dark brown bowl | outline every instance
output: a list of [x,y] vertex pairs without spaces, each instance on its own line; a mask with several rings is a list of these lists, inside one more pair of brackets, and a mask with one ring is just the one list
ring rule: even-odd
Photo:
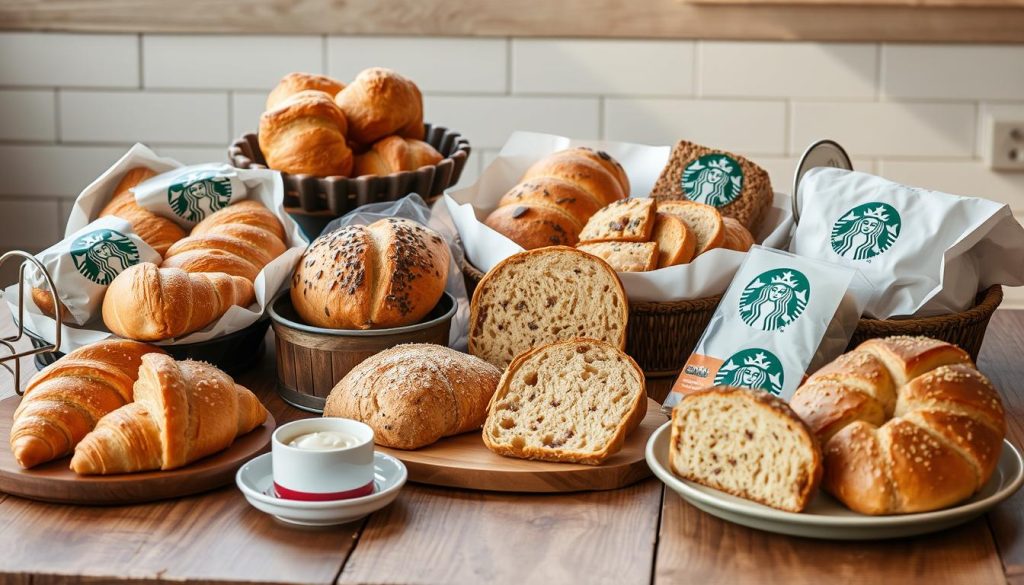
[[[425,124],[425,141],[435,148],[444,158],[440,163],[411,171],[405,171],[384,176],[365,176],[354,178],[338,176],[320,177],[312,175],[281,173],[285,190],[285,207],[310,239],[316,238],[331,220],[365,204],[395,200],[414,192],[428,202],[442,194],[444,190],[458,182],[471,151],[469,143],[462,135],[444,127]],[[268,168],[256,134],[249,133],[242,136],[228,148],[229,161],[237,168]]]

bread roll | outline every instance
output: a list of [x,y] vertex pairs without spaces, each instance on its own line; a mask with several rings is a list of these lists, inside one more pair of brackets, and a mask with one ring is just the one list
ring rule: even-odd
[[723,225],[725,229],[725,238],[722,247],[736,251],[743,252],[747,252],[755,244],[754,239],[749,231],[737,220],[731,217],[722,217]]
[[306,90],[293,94],[262,114],[259,126],[259,145],[268,166],[273,169],[293,174],[306,174],[318,176],[348,176],[352,170],[353,154],[346,140],[347,122],[345,116],[329,94],[314,90]]
[[544,205],[507,205],[498,208],[486,218],[485,225],[507,237],[525,249],[530,250],[549,246],[564,245],[572,246],[578,242],[579,224],[564,212]]
[[398,327],[418,322],[435,307],[444,291],[448,275],[450,256],[448,245],[439,234],[412,221],[388,217],[367,226],[354,225],[337,229],[314,240],[302,257],[294,272],[291,287],[291,300],[296,311],[306,324],[334,329],[364,329]]
[[437,165],[444,157],[429,144],[420,140],[410,139],[405,139],[399,136],[390,136],[375,143],[370,150],[355,157],[353,176],[376,175],[381,176],[404,171],[411,171],[426,166]]
[[285,75],[270,93],[266,101],[265,110],[272,110],[281,102],[295,94],[307,90],[315,90],[324,92],[333,97],[344,88],[344,83],[324,75],[296,72]]
[[334,97],[349,123],[348,137],[354,142],[361,144],[371,144],[387,136],[394,134],[407,138],[422,140],[424,135],[422,96],[417,86],[410,80],[390,69],[375,67],[360,72],[352,82]]
[[584,157],[600,165],[614,177],[616,178],[620,186],[624,196],[629,196],[631,190],[628,177],[624,169],[620,163],[605,151],[597,150],[587,147],[575,147],[554,153],[550,158],[558,159],[564,157],[570,158],[577,157]]
[[374,440],[378,445],[401,449],[416,449],[433,443],[442,438],[479,429],[487,416],[487,407],[501,376],[501,371],[482,360],[440,345],[426,344],[404,344],[374,355],[353,368],[332,390],[326,401],[324,415],[356,419],[368,425],[374,430]]

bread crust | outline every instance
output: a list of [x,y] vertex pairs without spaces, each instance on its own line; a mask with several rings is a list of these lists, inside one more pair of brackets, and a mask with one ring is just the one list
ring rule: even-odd
[[355,156],[355,160],[352,175],[357,177],[368,175],[382,176],[405,171],[411,171],[426,166],[437,165],[444,157],[429,144],[420,140],[408,139],[396,135],[384,138],[375,143],[367,152]]
[[344,83],[330,77],[322,75],[298,72],[293,72],[284,76],[266,98],[265,110],[270,110],[289,97],[299,92],[307,90],[315,90],[323,92],[333,97],[345,87]]
[[547,206],[535,205],[507,205],[498,208],[487,217],[484,223],[525,249],[530,250],[551,246],[566,245],[571,246],[577,244],[579,227],[577,222],[565,213]]
[[260,118],[258,138],[260,147],[268,166],[273,169],[293,174],[307,174],[317,176],[347,176],[352,172],[353,154],[346,140],[347,122],[345,115],[329,94],[314,90],[305,90],[294,94],[282,101],[273,109],[264,112]]
[[711,225],[711,230],[707,234],[703,246],[697,243],[695,247],[694,257],[712,249],[723,247],[726,237],[725,226],[720,213],[711,206],[700,203],[688,201],[664,200],[657,200],[657,211],[676,216],[687,224],[697,237],[698,242],[702,239],[698,234],[698,229],[688,221],[689,213],[698,213],[706,218]]
[[722,247],[739,252],[747,252],[755,244],[754,239],[748,229],[735,218],[723,216],[722,219],[725,230],[725,238]]
[[574,184],[554,177],[539,177],[520,182],[503,196],[499,201],[499,206],[537,206],[555,209],[563,212],[573,220],[576,227],[577,234],[591,216],[601,208],[601,204],[596,201],[585,191]]
[[625,198],[627,194],[623,189],[619,179],[606,169],[604,165],[593,161],[590,157],[555,153],[555,156],[543,158],[532,165],[524,174],[521,180],[525,181],[542,177],[554,177],[574,184],[587,193],[597,202],[604,206]]
[[140,183],[156,175],[154,171],[144,167],[135,167],[126,173],[115,188],[113,196],[96,217],[115,216],[129,222],[136,234],[162,257],[166,255],[168,248],[186,235],[185,231],[172,220],[159,216],[138,205],[131,189]]
[[335,101],[349,122],[348,137],[354,142],[361,144],[371,144],[391,134],[397,134],[403,137],[422,140],[424,136],[422,97],[417,85],[407,78],[390,69],[375,67],[361,71],[353,81],[335,96]]
[[651,237],[658,245],[658,257],[657,268],[662,268],[690,262],[694,258],[696,250],[696,237],[690,228],[679,218],[667,213],[657,212],[655,218],[655,223]]
[[619,162],[605,151],[593,149],[588,147],[575,147],[568,149],[559,151],[550,156],[554,158],[564,158],[584,157],[600,165],[614,177],[616,178],[619,183],[625,198],[629,196],[631,189],[629,180],[625,170]]

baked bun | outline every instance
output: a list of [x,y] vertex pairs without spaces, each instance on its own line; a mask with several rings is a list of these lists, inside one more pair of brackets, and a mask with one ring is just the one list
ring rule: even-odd
[[579,227],[576,221],[558,210],[545,206],[519,205],[509,205],[498,208],[487,217],[484,223],[525,249],[529,250],[548,246],[565,245],[571,246],[577,244]]
[[97,217],[114,216],[129,222],[138,236],[163,257],[171,245],[185,236],[185,232],[175,221],[156,215],[136,202],[134,193],[130,190],[140,183],[156,175],[154,171],[144,167],[137,167],[128,171],[115,188],[113,197],[100,212]]
[[399,327],[415,323],[425,316],[437,305],[447,282],[450,258],[448,244],[434,231],[409,220],[387,217],[367,226],[357,225],[347,226],[321,236],[313,241],[300,260],[293,275],[290,298],[296,311],[308,325],[334,329],[364,329]]
[[426,166],[436,165],[443,159],[442,155],[429,144],[421,140],[411,139],[405,139],[399,136],[390,136],[374,143],[371,149],[364,153],[356,156],[352,176],[376,175],[381,176],[404,171],[411,171]]
[[723,225],[725,229],[725,238],[722,247],[732,250],[742,252],[747,252],[755,244],[754,239],[749,231],[737,220],[731,217],[722,217]]
[[586,158],[600,165],[618,181],[624,196],[629,196],[630,192],[630,183],[627,175],[624,169],[620,163],[605,151],[597,150],[587,147],[574,147],[554,153],[547,158],[553,159],[581,157]]
[[346,141],[347,122],[345,116],[329,94],[315,90],[304,90],[290,96],[262,114],[259,125],[259,145],[268,166],[273,169],[293,174],[306,174],[318,176],[347,176],[352,172],[353,154]]
[[422,96],[418,88],[412,81],[390,69],[375,67],[361,71],[353,81],[334,97],[349,123],[348,137],[354,142],[361,144],[371,144],[389,135],[396,134],[406,138],[423,140],[424,133]]
[[389,448],[415,449],[434,443],[441,438],[480,429],[487,415],[487,407],[501,376],[501,371],[480,359],[443,346],[431,344],[407,344],[394,347],[369,357],[354,368],[332,389],[326,401],[323,415],[355,419],[373,428],[375,443]]
[[525,181],[542,177],[553,177],[575,184],[604,206],[628,197],[629,192],[624,189],[617,175],[606,169],[605,165],[595,161],[587,154],[557,152],[552,156],[544,158],[533,164],[524,174],[521,180]]
[[269,110],[273,109],[282,101],[299,92],[307,90],[315,90],[324,92],[333,97],[345,87],[343,83],[327,76],[316,74],[294,72],[285,75],[267,97],[265,109]]
[[1006,429],[1005,413],[998,393],[987,379],[976,370],[967,353],[949,343],[923,337],[892,337],[868,340],[815,373],[795,393],[790,404],[824,443],[824,489],[854,511],[872,515],[924,512],[955,505],[974,494],[988,482],[998,462]]
[[577,232],[585,225],[588,219],[601,208],[602,203],[574,184],[563,180],[551,177],[541,177],[520,182],[509,191],[499,200],[499,206],[518,206],[545,207],[558,210],[571,219]]

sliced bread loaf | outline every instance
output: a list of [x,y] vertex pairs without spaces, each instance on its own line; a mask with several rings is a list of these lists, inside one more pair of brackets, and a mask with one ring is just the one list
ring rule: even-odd
[[670,469],[678,476],[734,495],[787,511],[800,512],[806,507],[815,493],[822,476],[822,460],[819,446],[811,431],[784,401],[763,391],[743,388],[714,387],[687,395],[673,410],[670,446]]
[[578,244],[577,249],[599,257],[606,261],[616,272],[640,272],[653,270],[657,268],[658,254],[658,244],[654,242],[597,242]]
[[579,236],[580,242],[625,241],[641,242],[649,240],[653,229],[655,216],[655,201],[650,198],[630,198],[615,202],[603,208],[590,217]]
[[647,402],[643,372],[630,357],[612,345],[593,339],[572,339],[538,347],[517,357],[503,374],[489,407],[483,431],[483,439],[488,448],[501,455],[536,460],[599,464],[621,449],[627,435],[638,427],[645,415]]
[[723,246],[725,241],[725,230],[721,215],[714,207],[700,203],[685,201],[660,201],[657,208],[658,212],[670,214],[682,220],[696,236],[695,252],[694,257],[706,251]]
[[604,261],[594,256],[569,247],[556,246],[527,251],[510,256],[491,269],[478,284],[472,299],[468,342],[471,353],[501,368],[507,366],[515,356],[536,346],[564,339],[587,337],[605,341],[624,349],[628,310],[626,295],[614,270]]
[[690,262],[694,257],[696,249],[696,237],[692,230],[679,218],[668,213],[658,212],[656,216],[655,224],[651,239],[658,244],[658,258],[657,267],[662,268]]

